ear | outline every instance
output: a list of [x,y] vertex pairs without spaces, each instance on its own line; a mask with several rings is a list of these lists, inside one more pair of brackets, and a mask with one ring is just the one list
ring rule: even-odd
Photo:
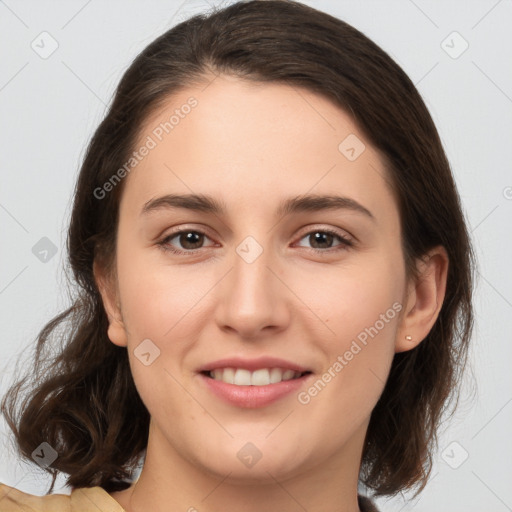
[[447,253],[443,246],[437,246],[416,262],[420,276],[413,282],[409,282],[405,303],[405,307],[397,333],[397,338],[395,344],[395,352],[407,351],[416,347],[429,333],[437,319],[443,303],[445,295],[449,261]]
[[127,346],[127,333],[122,318],[120,307],[118,301],[118,294],[112,278],[96,260],[93,265],[93,274],[102,299],[103,305],[108,318],[109,324],[107,333],[111,342],[119,346]]

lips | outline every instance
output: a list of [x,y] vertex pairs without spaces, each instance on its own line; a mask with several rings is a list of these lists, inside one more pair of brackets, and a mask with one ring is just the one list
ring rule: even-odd
[[311,370],[296,363],[273,357],[261,357],[256,359],[228,358],[215,361],[202,366],[198,371],[208,391],[225,402],[238,407],[247,408],[254,408],[267,406],[274,402],[299,389],[312,374]]
[[230,368],[241,369],[245,369],[251,371],[262,369],[280,368],[284,370],[292,370],[301,373],[312,371],[310,369],[293,362],[278,358],[264,356],[259,358],[249,359],[245,359],[237,357],[220,359],[206,364],[202,366],[197,370],[200,372],[209,372],[218,369]]

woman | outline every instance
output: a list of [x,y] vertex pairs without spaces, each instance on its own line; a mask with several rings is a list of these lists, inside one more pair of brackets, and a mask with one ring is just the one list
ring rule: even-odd
[[[404,72],[383,50],[347,23],[297,2],[278,0],[240,2],[206,16],[195,16],[161,35],[138,56],[120,81],[112,106],[91,140],[78,180],[68,238],[70,262],[81,291],[72,307],[50,322],[38,337],[38,358],[57,328],[65,330],[67,344],[49,369],[36,364],[39,380],[19,412],[16,407],[24,381],[16,383],[1,404],[22,455],[53,472],[65,472],[73,494],[35,497],[2,485],[0,510],[18,510],[20,505],[57,510],[111,510],[131,512],[170,510],[377,511],[370,499],[358,494],[358,483],[382,497],[415,488],[418,494],[427,483],[441,413],[455,393],[465,362],[473,321],[471,300],[473,255],[455,184],[439,136],[422,98]],[[131,479],[142,456],[144,465],[136,482]]]

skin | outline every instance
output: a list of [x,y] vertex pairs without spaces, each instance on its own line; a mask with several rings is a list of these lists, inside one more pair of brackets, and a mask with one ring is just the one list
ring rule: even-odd
[[[110,321],[108,335],[113,344],[127,348],[135,384],[152,417],[145,464],[138,481],[126,490],[111,494],[128,512],[157,511],[319,511],[356,512],[358,472],[370,415],[382,392],[395,353],[414,348],[426,337],[437,317],[444,299],[448,261],[445,250],[438,246],[417,264],[422,276],[418,281],[406,280],[397,205],[386,178],[383,161],[346,112],[318,94],[280,84],[250,83],[225,75],[181,91],[150,117],[141,131],[140,143],[192,95],[199,103],[128,175],[121,200],[114,276],[95,264],[95,274]],[[199,366],[217,359],[237,355],[247,358],[269,355],[293,361],[314,371],[304,391],[346,352],[357,335],[372,325],[396,302],[403,308],[307,405],[299,402],[295,392],[263,408],[238,408],[219,399],[206,388],[196,372]],[[375,220],[349,209],[297,213],[277,218],[274,211],[283,199],[307,193],[344,195],[355,200],[371,211]],[[142,207],[151,199],[168,194],[203,193],[226,203],[226,215],[163,208],[141,216]],[[184,251],[199,247],[195,254],[177,255],[162,249],[158,242],[178,229],[200,230],[207,235],[194,246],[176,235],[166,245]],[[355,134],[367,147],[355,161],[349,161],[337,147],[350,134]],[[160,356],[146,367],[133,353],[141,341],[148,338],[160,349]],[[235,250],[249,234],[264,250],[256,260],[248,264]],[[263,456],[252,468],[245,467],[236,454],[248,441],[254,444]],[[347,248],[336,237],[318,244],[310,233],[331,228],[355,243]]]

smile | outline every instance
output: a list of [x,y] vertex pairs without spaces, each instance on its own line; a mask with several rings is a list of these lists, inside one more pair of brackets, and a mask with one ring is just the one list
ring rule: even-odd
[[259,408],[268,406],[286,397],[295,396],[306,384],[313,377],[313,373],[309,371],[303,372],[288,369],[284,370],[280,368],[264,368],[252,371],[246,369],[227,367],[198,373],[208,394],[219,399],[223,402],[239,408]]
[[229,368],[218,368],[205,373],[211,378],[217,381],[221,381],[228,384],[233,384],[239,386],[265,386],[299,378],[309,372],[300,372],[289,369],[277,368],[263,368],[252,371],[241,368]]

